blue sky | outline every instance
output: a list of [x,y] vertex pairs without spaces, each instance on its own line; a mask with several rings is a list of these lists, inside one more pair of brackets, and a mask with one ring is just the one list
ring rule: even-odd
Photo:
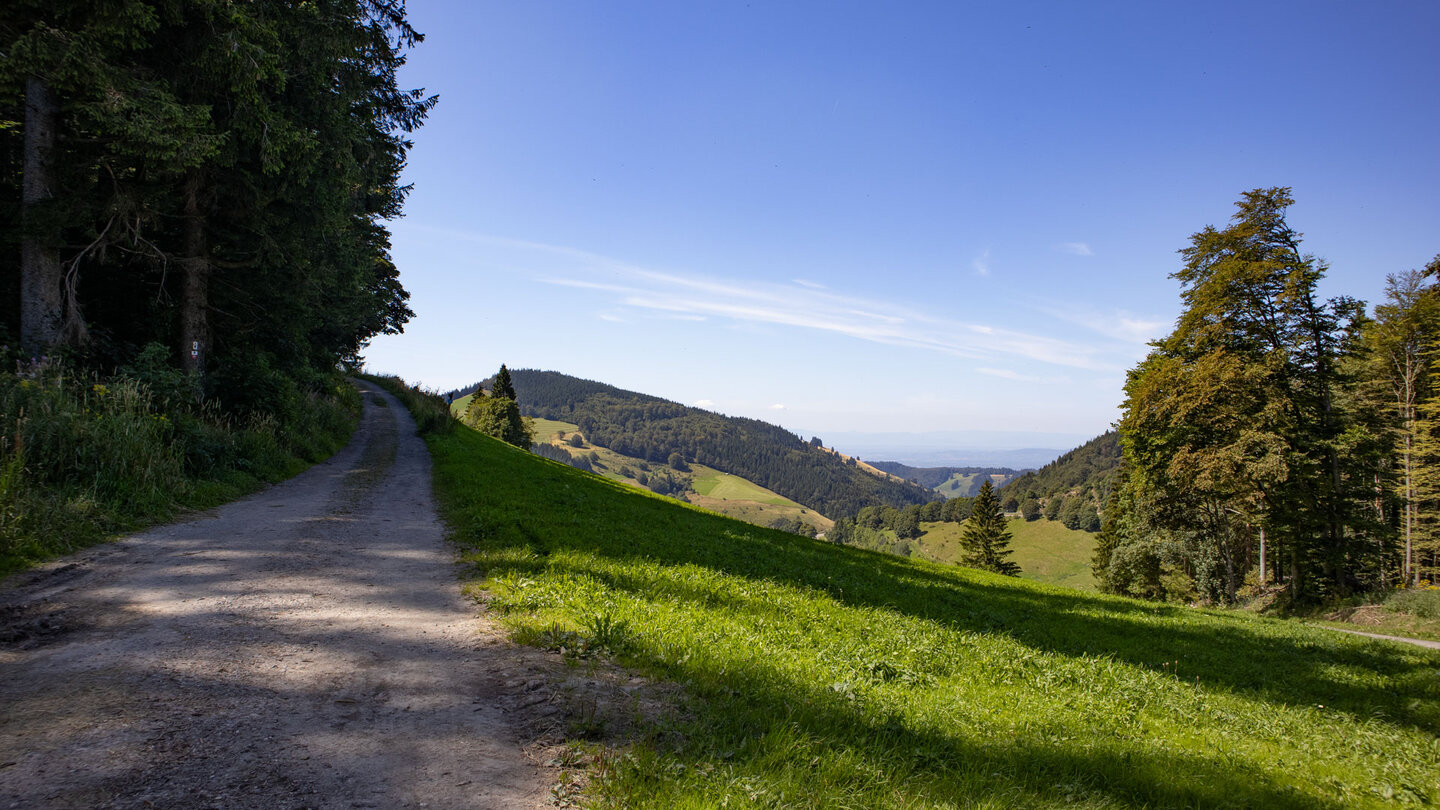
[[1321,293],[1379,300],[1386,274],[1419,267],[1440,251],[1440,59],[1440,2],[677,3],[411,0],[409,18],[426,35],[400,79],[442,97],[410,154],[407,217],[392,223],[395,257],[417,316],[401,336],[377,338],[366,353],[369,368],[447,390],[509,367],[554,369],[730,414],[762,418],[840,446],[851,434],[987,431],[1012,446],[1055,446],[1100,434],[1118,417],[1124,375],[1178,316],[1177,251],[1205,224],[1224,225],[1243,190],[1283,184],[1295,189],[1289,221],[1332,267]]

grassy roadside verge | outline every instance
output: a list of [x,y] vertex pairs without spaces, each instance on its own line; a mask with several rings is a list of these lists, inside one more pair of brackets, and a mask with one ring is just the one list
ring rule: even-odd
[[278,399],[285,404],[281,412],[240,416],[190,404],[185,379],[159,365],[106,379],[81,378],[58,364],[33,366],[0,377],[0,577],[129,531],[168,521],[184,510],[208,508],[240,497],[265,485],[291,476],[338,450],[353,431],[360,408],[359,392],[337,375],[321,390],[287,390]]
[[429,436],[441,509],[475,570],[475,581],[517,639],[575,656],[606,656],[654,678],[683,684],[691,699],[684,722],[653,727],[642,741],[597,754],[589,800],[598,807],[1235,807],[1336,808],[1440,801],[1440,655],[1287,623],[1093,595],[825,544],[703,513],[527,454],[465,429]]

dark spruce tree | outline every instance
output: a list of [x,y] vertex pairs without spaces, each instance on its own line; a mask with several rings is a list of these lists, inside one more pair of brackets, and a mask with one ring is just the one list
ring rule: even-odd
[[407,188],[399,182],[411,131],[421,123],[435,100],[396,86],[396,71],[420,36],[405,20],[403,3],[357,0],[316,3],[159,3],[131,0],[102,4],[63,0],[14,0],[0,23],[0,121],[27,120],[23,127],[0,127],[0,198],[14,201],[0,231],[0,329],[21,337],[28,352],[48,352],[61,342],[99,371],[130,364],[151,344],[165,344],[202,394],[234,409],[276,412],[303,406],[302,390],[323,390],[338,364],[354,362],[370,336],[399,331],[411,314],[392,261],[384,221],[399,215]]
[[510,374],[506,366],[503,363],[496,375],[492,388],[492,396],[499,397],[515,401],[517,398]]
[[1010,576],[1020,576],[1020,566],[1007,558],[1012,552],[1010,548],[1011,535],[998,498],[990,481],[986,479],[976,497],[970,518],[963,524],[961,541],[963,548],[962,564]]

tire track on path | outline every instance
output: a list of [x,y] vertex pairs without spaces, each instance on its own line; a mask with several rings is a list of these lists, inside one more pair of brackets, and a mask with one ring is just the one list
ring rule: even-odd
[[123,539],[11,579],[0,598],[0,807],[205,808],[536,807],[548,797],[548,775],[521,751],[532,736],[514,717],[515,649],[498,638],[459,590],[454,559],[433,506],[428,453],[403,405],[373,385],[360,382],[366,407],[355,436],[341,453],[282,484],[190,520]]

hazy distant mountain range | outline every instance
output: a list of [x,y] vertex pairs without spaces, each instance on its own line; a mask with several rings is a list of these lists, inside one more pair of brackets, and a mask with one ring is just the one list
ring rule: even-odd
[[862,459],[892,461],[915,467],[1005,467],[1017,470],[1040,468],[1092,437],[1078,434],[1010,431],[937,431],[922,433],[893,433],[831,432],[823,435],[825,444]]

